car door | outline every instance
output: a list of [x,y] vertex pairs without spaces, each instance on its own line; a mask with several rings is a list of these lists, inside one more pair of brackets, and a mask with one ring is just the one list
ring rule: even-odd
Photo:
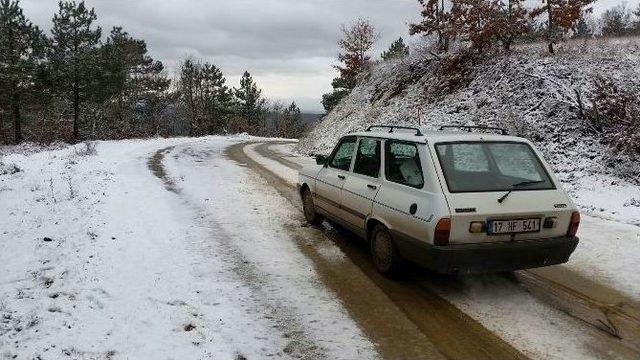
[[424,247],[418,246],[432,241],[433,227],[437,221],[434,215],[448,211],[439,183],[430,166],[432,160],[424,144],[419,144],[397,140],[385,140],[383,165],[384,180],[375,200],[373,208],[373,216],[384,220],[396,240],[400,251],[404,258],[424,263],[426,254]]
[[345,213],[345,220],[350,224],[359,229],[365,229],[365,222],[371,213],[373,202],[381,186],[380,178],[381,164],[381,140],[377,139],[364,137],[359,139],[354,162],[353,169],[350,175],[346,180],[342,192],[342,206]]
[[321,170],[317,176],[315,197],[317,206],[328,214],[339,218],[343,218],[344,212],[341,208],[341,203],[342,189],[348,176],[355,150],[356,141],[356,137],[345,137],[339,142],[326,164]]

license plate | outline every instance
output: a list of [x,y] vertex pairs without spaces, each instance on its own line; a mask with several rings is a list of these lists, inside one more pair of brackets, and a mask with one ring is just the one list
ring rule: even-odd
[[487,227],[487,232],[489,235],[504,234],[513,234],[522,233],[539,232],[541,220],[538,218],[533,218],[531,219],[500,220],[493,220],[488,222]]

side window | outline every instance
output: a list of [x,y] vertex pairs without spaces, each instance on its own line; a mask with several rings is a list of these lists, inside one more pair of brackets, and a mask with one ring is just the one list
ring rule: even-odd
[[342,141],[338,146],[329,164],[330,167],[347,171],[349,170],[355,146],[356,138],[347,138]]
[[359,144],[353,172],[359,174],[375,178],[379,177],[381,162],[381,145],[380,140],[378,140],[367,138],[361,138]]
[[414,144],[387,140],[385,146],[385,174],[388,181],[394,182],[400,184],[417,188],[423,188],[424,184],[424,178],[417,146]]

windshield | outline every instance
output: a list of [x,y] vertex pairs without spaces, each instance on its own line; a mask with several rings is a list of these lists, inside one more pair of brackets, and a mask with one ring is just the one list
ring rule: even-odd
[[487,192],[556,189],[548,174],[538,157],[527,143],[499,142],[457,142],[436,144],[436,151],[450,192]]

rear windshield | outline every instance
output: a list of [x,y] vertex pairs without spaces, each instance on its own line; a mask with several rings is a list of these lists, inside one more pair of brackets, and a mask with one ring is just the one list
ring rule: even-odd
[[501,142],[457,142],[436,144],[436,150],[450,193],[467,192],[484,192],[538,190],[556,189],[541,161],[529,145],[525,143]]

